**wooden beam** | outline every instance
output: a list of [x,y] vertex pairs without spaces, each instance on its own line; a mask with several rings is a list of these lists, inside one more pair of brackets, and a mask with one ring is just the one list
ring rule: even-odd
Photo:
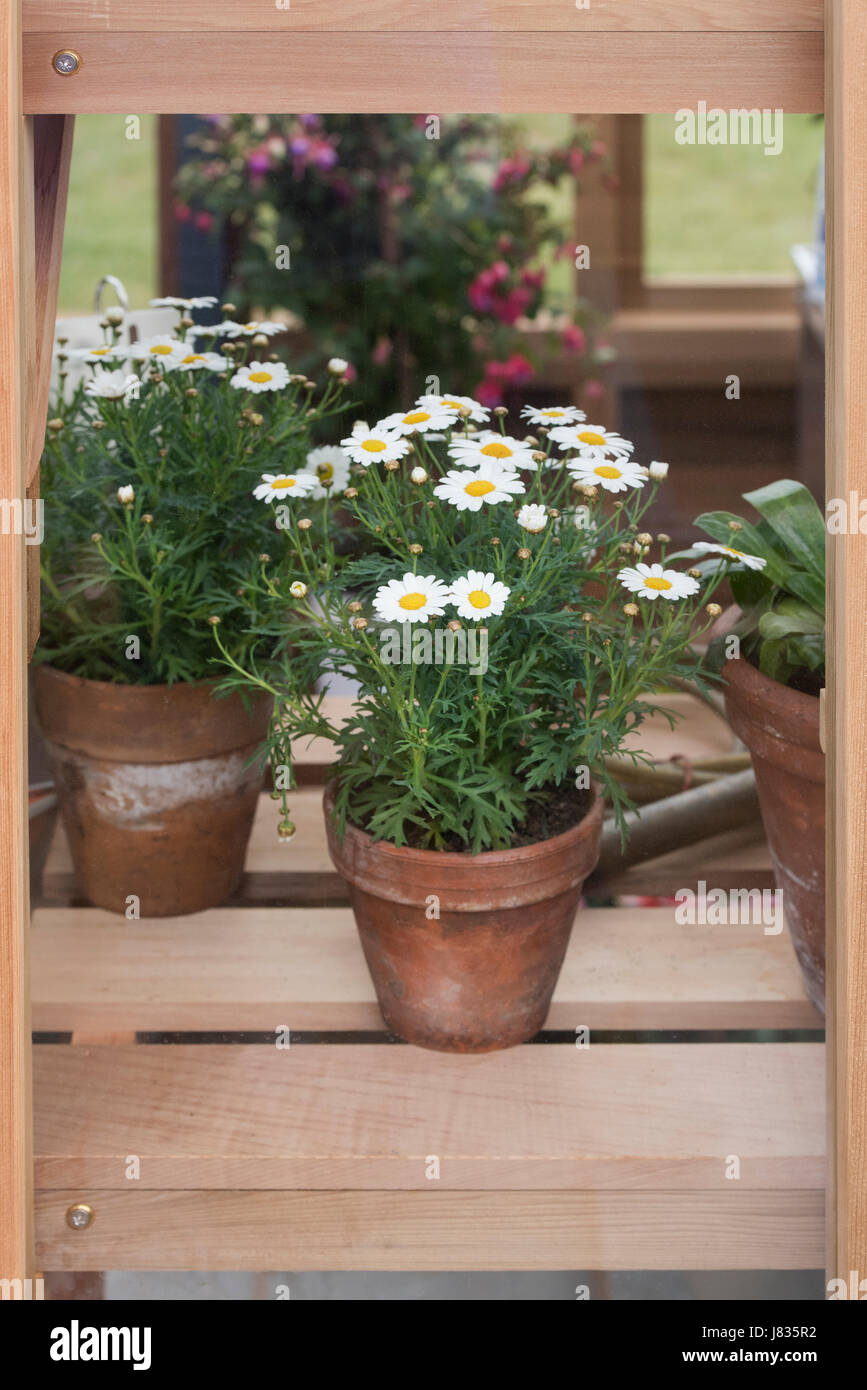
[[[411,30],[401,7],[401,32],[303,32],[286,19],[296,11],[269,10],[271,24],[255,30],[196,31],[186,42],[179,32],[89,32],[72,26],[24,36],[24,108],[30,112],[184,112],[195,111],[462,112],[550,112],[552,107],[609,112],[665,112],[698,105],[813,112],[823,106],[822,35],[817,31],[765,33],[699,32],[498,32],[483,36],[470,30],[443,35],[426,22]],[[71,77],[56,74],[51,59],[62,47],[78,52],[83,66]]]
[[0,1278],[26,1278],[32,1275],[32,1186],[31,1167],[30,1010],[28,967],[28,832],[26,773],[26,562],[23,529],[12,522],[10,508],[23,508],[26,491],[26,416],[31,390],[27,374],[34,348],[34,304],[32,270],[32,135],[21,114],[19,5],[16,0],[0,0],[0,303],[0,363],[0,499],[4,504],[4,523],[0,532],[0,861],[0,1213]]
[[[829,814],[826,846],[828,895],[828,1022],[834,1042],[829,1072],[828,1277],[848,1277],[850,1269],[867,1276],[867,808],[867,722],[867,629],[863,620],[867,595],[867,550],[863,534],[828,536],[828,686],[826,709]],[[867,64],[867,8],[862,0],[837,0],[827,5],[829,113],[827,156],[828,269],[827,398],[827,497],[845,499],[849,506],[867,496],[867,99],[863,83]]]
[[73,116],[51,115],[34,117],[34,187],[36,375],[35,389],[28,408],[29,431],[27,477],[29,483],[37,470],[43,447],[53,350],[74,121]]
[[[480,33],[504,31],[609,32],[649,31],[682,32],[753,32],[822,31],[822,0],[698,0],[595,0],[584,10],[562,0],[439,0],[433,7],[428,0],[293,0],[284,7],[274,4],[273,23],[297,31],[381,32],[417,28],[438,32],[465,30]],[[23,0],[23,26],[25,34],[58,32],[65,26],[80,32],[155,32],[260,31],[268,29],[266,5],[239,4],[237,0],[150,0],[146,6],[134,0]]]

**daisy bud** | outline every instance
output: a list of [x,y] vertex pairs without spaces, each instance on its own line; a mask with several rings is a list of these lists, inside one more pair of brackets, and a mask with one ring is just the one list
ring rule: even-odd
[[633,603],[628,603],[622,608],[625,615],[631,618],[638,616],[639,612],[639,609],[637,605]]
[[539,464],[546,462],[546,454],[542,451],[534,451],[532,456],[535,462]]
[[68,344],[69,340],[67,336],[59,336],[57,340],[60,346],[64,346]]
[[606,648],[611,646],[611,639],[607,638],[603,640],[602,645]]
[[256,412],[251,412],[248,418],[249,418],[250,424],[255,427],[260,427],[264,422],[264,417],[260,414]]
[[105,421],[98,419],[92,422],[92,429],[99,431],[105,428]]
[[346,372],[348,368],[348,362],[342,358],[334,357],[329,360],[327,364],[327,370],[332,374],[338,376],[343,376]]
[[659,533],[657,536],[657,543],[664,545],[670,543],[671,539],[670,535],[666,533]]
[[653,542],[653,536],[646,532],[644,533],[639,533],[637,537],[637,542],[643,546],[650,546]]
[[301,581],[294,581],[290,586],[290,593],[292,597],[300,599],[305,597],[307,595],[308,591],[307,585]]
[[470,406],[461,405],[458,409],[458,414],[465,419],[469,417],[472,412]]
[[555,508],[548,508],[548,514],[551,518],[557,520],[560,516],[560,511]]
[[494,546],[498,546],[501,542],[499,537],[495,536],[490,539],[490,544]]
[[517,554],[518,558],[525,561],[531,557],[531,551],[525,547],[518,548]]
[[258,559],[260,563],[265,564],[269,563],[271,558],[268,553],[263,552],[259,554]]
[[239,346],[232,342],[226,342],[219,349],[221,355],[230,357],[234,356]]
[[500,418],[504,417],[508,414],[508,410],[505,406],[495,407],[493,413]]
[[416,543],[411,543],[408,548],[410,553],[414,555],[418,555],[423,553],[423,548],[420,544]]
[[297,524],[299,530],[306,530],[312,528],[312,520],[308,518],[300,518]]
[[663,480],[668,476],[669,466],[666,462],[652,461],[649,466],[648,471],[650,478],[656,480]]
[[310,380],[305,380],[303,389],[307,392],[312,392],[315,388],[315,383]]
[[524,438],[523,442],[531,446],[538,446],[538,440],[536,436],[532,434],[527,434]]
[[358,601],[353,601],[348,604],[348,610],[353,613],[361,612],[363,607],[362,603]]
[[275,352],[268,353],[268,360],[273,363],[277,363],[280,359],[279,354]]
[[199,393],[198,392],[197,388],[191,387],[185,389],[185,396],[192,399],[197,397]]
[[188,329],[194,326],[194,320],[188,315],[186,315],[180,319],[179,326],[185,329]]
[[294,838],[296,831],[296,825],[291,821],[287,821],[280,824],[277,832],[280,839],[288,841]]
[[448,630],[455,632],[462,630],[462,624],[458,619],[450,620],[447,625]]
[[595,500],[599,495],[597,486],[587,484],[575,483],[572,487],[584,496],[589,500]]
[[97,532],[92,534],[91,539],[92,543],[97,544],[102,540],[102,534]]
[[343,496],[347,499],[352,500],[358,496],[358,491],[355,487],[351,487],[344,490]]
[[222,312],[228,316],[231,316],[237,313],[237,307],[233,303],[227,302],[221,305]]
[[141,518],[143,524],[150,525],[153,521],[153,515],[149,513],[144,513]]
[[416,466],[411,470],[410,478],[413,484],[419,486],[425,483],[428,479],[428,473],[422,466]]
[[712,618],[716,618],[720,616],[722,612],[722,609],[720,605],[715,603],[706,604],[706,613]]
[[352,627],[358,631],[362,631],[366,629],[368,625],[368,620],[363,617],[357,617],[352,620]]
[[109,325],[115,327],[121,325],[124,320],[124,309],[119,305],[113,306],[106,310],[105,318]]
[[591,623],[593,620],[593,616],[590,612],[586,612],[582,614],[582,621],[585,623]]
[[742,530],[742,524],[736,521],[732,521],[728,523],[728,528],[733,532],[738,532]]
[[117,500],[127,507],[133,504],[135,496],[133,485],[122,485],[117,490]]
[[62,419],[58,417],[50,419],[47,423],[46,428],[51,431],[58,432],[64,428],[64,423]]
[[562,542],[558,536],[552,536],[551,540],[551,544],[555,546],[559,546]]
[[388,471],[395,471],[400,468],[400,464],[399,460],[394,459],[390,460],[386,460],[383,467]]
[[263,334],[255,334],[252,339],[252,345],[257,348],[267,348],[269,345],[269,340],[267,336]]
[[168,455],[168,451],[165,447],[159,450],[159,458],[166,458]]
[[219,625],[221,621],[220,616],[213,615],[208,617],[207,621],[210,626],[215,627]]

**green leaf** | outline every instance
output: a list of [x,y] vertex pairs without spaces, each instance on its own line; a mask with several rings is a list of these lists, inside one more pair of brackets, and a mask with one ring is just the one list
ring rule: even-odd
[[765,639],[781,639],[797,634],[824,635],[824,620],[813,608],[796,599],[788,598],[780,601],[774,609],[763,614],[759,620],[758,627],[760,635]]
[[811,493],[802,483],[789,479],[781,479],[763,487],[744,494],[744,500],[754,507],[770,526],[788,554],[803,568],[824,586],[826,533],[823,517]]

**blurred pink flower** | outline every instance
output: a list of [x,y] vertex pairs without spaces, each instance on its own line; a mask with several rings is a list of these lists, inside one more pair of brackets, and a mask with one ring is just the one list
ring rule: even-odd
[[586,337],[582,329],[578,326],[574,324],[570,324],[563,330],[561,340],[565,350],[579,354],[583,354],[586,349]]
[[584,385],[584,393],[587,400],[598,400],[602,398],[604,394],[604,387],[602,383],[595,379],[590,379]]
[[393,350],[393,342],[389,337],[381,336],[377,341],[373,349],[371,354],[373,362],[378,366],[382,366],[388,361],[392,354]]
[[210,232],[213,226],[214,220],[213,216],[208,210],[201,210],[195,214],[194,223],[196,228],[202,232]]

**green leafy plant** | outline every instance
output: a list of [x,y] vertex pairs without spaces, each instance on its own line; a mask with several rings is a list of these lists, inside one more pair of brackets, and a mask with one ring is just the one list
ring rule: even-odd
[[312,430],[338,408],[343,389],[342,364],[338,364],[317,404],[313,404],[313,383],[272,360],[266,326],[223,323],[218,330],[197,328],[189,312],[199,301],[173,300],[180,316],[176,333],[129,345],[122,344],[119,310],[104,327],[104,341],[80,352],[92,369],[67,400],[65,389],[67,353],[60,344],[60,394],[48,427],[41,477],[46,523],[41,555],[41,638],[34,658],[81,677],[131,684],[190,682],[213,677],[214,651],[205,619],[217,615],[242,652],[253,642],[245,630],[248,608],[240,592],[245,572],[273,535],[272,519],[249,506],[250,491],[263,471],[287,475],[307,462]]
[[[767,677],[816,694],[824,683],[825,657],[825,528],[822,513],[807,488],[797,481],[784,479],[742,495],[760,516],[754,523],[727,512],[702,513],[694,522],[717,541],[717,547],[699,544],[683,554],[700,558],[702,571],[715,570],[723,559],[734,599],[743,612],[732,632],[741,639],[743,653]],[[708,559],[708,551],[717,551],[720,558]]]
[[[427,397],[370,428],[359,422],[341,445],[353,471],[339,502],[352,513],[365,553],[342,556],[336,551],[328,505],[314,517],[298,495],[281,523],[282,549],[244,582],[253,648],[219,624],[212,631],[229,672],[225,684],[267,689],[275,698],[271,759],[284,837],[291,834],[292,742],[317,735],[336,744],[335,803],[339,830],[349,821],[392,843],[480,852],[554,834],[583,815],[591,778],[605,786],[619,818],[629,802],[605,760],[617,753],[647,763],[633,736],[657,706],[649,698],[673,679],[703,680],[690,641],[720,613],[694,576],[666,566],[667,537],[642,532],[641,518],[653,500],[667,465],[642,468],[631,459],[632,443],[592,424],[575,408],[523,409],[535,433],[520,441],[498,429],[479,429],[490,413],[468,397]],[[322,689],[336,673],[357,683],[359,695],[347,724],[331,722]]]

